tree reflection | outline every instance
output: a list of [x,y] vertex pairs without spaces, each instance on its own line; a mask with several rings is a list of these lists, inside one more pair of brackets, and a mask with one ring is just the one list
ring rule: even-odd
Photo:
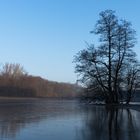
[[92,139],[99,140],[138,140],[140,139],[140,135],[139,133],[140,129],[140,125],[138,122],[138,118],[140,117],[140,113],[136,111],[127,109],[119,109],[116,107],[109,106],[105,107],[98,106],[100,107],[92,107],[94,108],[88,107],[86,108],[87,112],[87,115],[85,119],[86,124],[84,128],[82,129],[83,139],[86,140],[94,140]]
[[[31,100],[25,101],[17,103],[17,101],[12,103],[6,102],[0,104],[0,139],[5,139],[5,138],[9,140],[17,138],[17,134],[21,134],[23,132],[24,137],[24,128],[31,126],[41,126],[37,124],[42,121],[48,125],[42,134],[47,134],[42,138],[47,139],[48,134],[50,134],[50,131],[46,131],[53,128],[53,130],[51,134],[56,136],[52,140],[60,139],[59,138],[61,134],[61,140],[67,139],[67,135],[71,135],[71,139],[82,140],[140,140],[140,125],[139,123],[140,113],[136,111],[127,109],[118,109],[117,107],[103,106],[85,106],[87,105],[78,106],[76,102],[60,101],[55,100],[53,101],[39,100],[29,101]],[[62,129],[62,133],[60,133],[59,128]],[[49,126],[49,124],[53,126]]]

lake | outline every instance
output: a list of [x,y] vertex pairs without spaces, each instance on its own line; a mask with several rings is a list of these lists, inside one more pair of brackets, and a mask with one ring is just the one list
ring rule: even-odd
[[140,112],[133,110],[126,109],[108,108],[101,106],[86,105],[75,100],[56,100],[34,99],[10,100],[0,100],[0,140],[140,140]]

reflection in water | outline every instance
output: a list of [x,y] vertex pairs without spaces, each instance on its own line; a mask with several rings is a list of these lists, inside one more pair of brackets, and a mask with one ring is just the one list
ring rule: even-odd
[[[119,109],[115,107],[106,107],[108,108],[102,107],[95,107],[94,109],[88,108],[88,110],[86,109],[88,113],[87,112],[86,123],[85,128],[83,128],[83,136],[85,140],[94,140],[92,139],[99,140],[139,140],[140,138],[140,124],[138,123],[139,121],[140,113],[136,111],[127,109]],[[87,132],[84,131],[87,130]]]
[[71,101],[63,100],[65,101],[55,100],[30,100],[26,101],[17,101],[10,103],[6,101],[0,104],[0,139],[7,140],[23,140],[27,139],[34,140],[59,140],[57,139],[66,140],[108,140],[140,140],[140,123],[139,125],[140,117],[140,113],[136,111],[127,109],[119,109],[115,107],[92,106],[88,106],[79,104],[75,101]]

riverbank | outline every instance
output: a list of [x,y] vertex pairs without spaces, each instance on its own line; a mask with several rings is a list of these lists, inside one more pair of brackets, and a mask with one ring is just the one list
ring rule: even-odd
[[138,111],[140,111],[140,102],[130,102],[130,104],[110,104],[108,105],[103,102],[93,103],[94,102],[90,103],[86,103],[87,105],[96,106],[107,106],[105,107],[110,108],[114,107],[112,108],[125,109],[132,109]]
[[15,100],[35,100],[40,98],[34,97],[0,97],[0,101],[8,100],[12,100],[10,101]]

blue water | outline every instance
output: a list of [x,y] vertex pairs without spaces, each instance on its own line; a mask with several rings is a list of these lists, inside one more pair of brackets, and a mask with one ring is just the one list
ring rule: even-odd
[[50,100],[36,99],[34,100],[10,100],[0,101],[0,140],[140,140],[140,112],[133,110],[124,109],[108,108],[101,106],[85,105],[74,100]]

